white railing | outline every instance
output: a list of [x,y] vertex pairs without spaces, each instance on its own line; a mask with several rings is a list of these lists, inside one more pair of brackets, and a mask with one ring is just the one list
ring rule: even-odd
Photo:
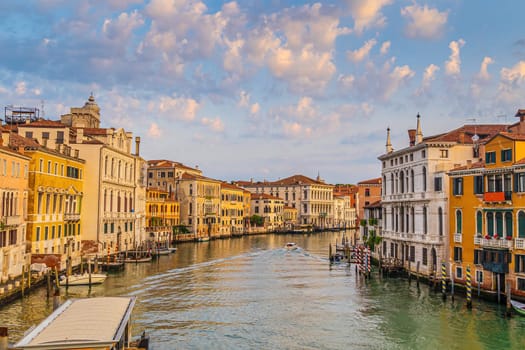
[[462,234],[458,233],[457,233],[455,234],[454,235],[454,242],[457,243],[462,243]]
[[518,249],[525,249],[525,238],[516,238],[515,241],[515,248]]
[[512,248],[513,242],[512,240],[500,239],[483,239],[481,242],[481,246],[487,247],[500,248]]
[[482,237],[474,237],[474,244],[477,245],[481,245],[482,243]]

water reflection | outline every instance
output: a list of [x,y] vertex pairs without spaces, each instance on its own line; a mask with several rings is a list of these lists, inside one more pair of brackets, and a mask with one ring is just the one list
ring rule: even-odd
[[[422,284],[418,288],[414,280],[410,285],[406,280],[380,278],[376,275],[367,281],[357,277],[354,269],[340,265],[328,267],[328,244],[341,239],[341,232],[290,236],[282,235],[258,236],[198,243],[180,244],[176,253],[147,264],[129,264],[123,272],[110,276],[103,285],[94,286],[90,292],[84,287],[70,287],[62,298],[109,295],[135,295],[138,299],[134,313],[136,335],[144,329],[150,332],[154,349],[223,349],[262,349],[273,348],[286,349],[397,348],[432,349],[440,347],[453,348],[523,348],[525,344],[522,335],[525,328],[525,318],[515,317],[509,320],[502,317],[503,310],[493,304],[475,301],[474,310],[467,310],[461,297],[443,302],[440,295]],[[44,289],[0,310],[0,323],[9,326],[12,340],[18,339],[26,328],[37,323],[51,312],[52,303],[46,301]],[[289,252],[282,247],[289,241],[295,241],[301,248]]]

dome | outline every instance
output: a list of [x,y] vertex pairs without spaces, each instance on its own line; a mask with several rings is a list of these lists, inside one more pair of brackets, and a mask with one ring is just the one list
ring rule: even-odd
[[87,102],[85,103],[84,108],[87,108],[96,110],[98,112],[100,109],[98,105],[95,101],[93,94],[92,93],[89,97]]

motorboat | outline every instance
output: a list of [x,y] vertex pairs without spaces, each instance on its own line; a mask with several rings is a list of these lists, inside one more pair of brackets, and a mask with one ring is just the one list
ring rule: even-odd
[[59,281],[59,286],[71,286],[101,284],[104,282],[107,277],[107,274],[91,273],[92,274],[86,273],[81,274],[76,274],[68,276],[62,275]]
[[288,250],[294,250],[298,249],[298,247],[296,243],[292,242],[288,242],[287,244],[286,242],[285,248]]
[[96,298],[74,299],[67,300],[38,325],[31,328],[25,333],[22,339],[12,347],[20,350],[49,349],[103,350],[111,349],[128,350],[149,349],[149,339],[144,332],[138,340],[132,339],[131,314],[136,301],[136,297],[98,297]]
[[512,306],[516,312],[523,316],[525,316],[525,303],[522,303],[514,300],[510,300],[510,302]]

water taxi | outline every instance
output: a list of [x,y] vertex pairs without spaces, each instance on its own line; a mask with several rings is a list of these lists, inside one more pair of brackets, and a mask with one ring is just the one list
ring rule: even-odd
[[298,247],[296,243],[292,242],[288,242],[287,244],[286,242],[285,248],[288,250],[294,250],[298,249]]
[[101,297],[100,298],[70,299],[60,306],[56,310],[37,326],[29,330],[20,341],[15,344],[13,348],[25,350],[61,350],[65,349],[86,350],[125,350],[138,349],[147,350],[149,346],[149,339],[144,335],[137,343],[131,342],[131,331],[130,320],[136,297]]

